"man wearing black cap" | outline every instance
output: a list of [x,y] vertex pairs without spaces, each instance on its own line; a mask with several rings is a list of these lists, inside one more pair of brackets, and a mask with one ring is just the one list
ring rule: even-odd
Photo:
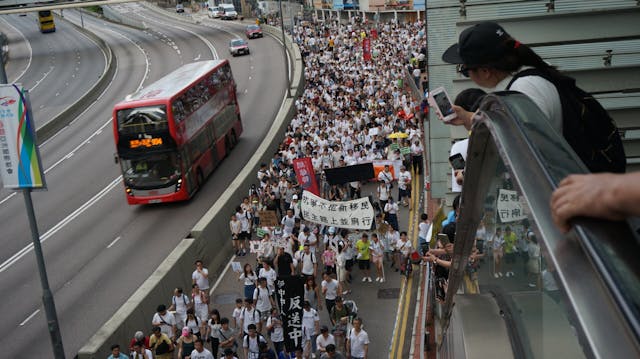
[[[446,50],[442,57],[445,62],[458,65],[458,72],[480,86],[494,91],[511,90],[520,92],[528,96],[542,111],[558,133],[562,133],[562,109],[559,94],[554,84],[540,76],[534,75],[522,76],[512,82],[513,75],[526,69],[533,68],[552,77],[561,76],[554,67],[548,64],[527,46],[521,43],[512,37],[499,25],[493,22],[482,22],[466,29],[460,34],[459,42],[453,45]],[[457,125],[463,125],[469,130],[472,124],[472,113],[464,110],[457,106],[453,106],[458,118],[449,123]]]

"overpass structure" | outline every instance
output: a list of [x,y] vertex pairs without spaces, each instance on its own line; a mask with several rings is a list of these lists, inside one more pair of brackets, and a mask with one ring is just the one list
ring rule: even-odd
[[93,6],[114,4],[128,2],[134,2],[134,0],[79,0],[49,1],[17,0],[0,0],[0,14],[6,14],[21,13],[37,11],[84,7]]

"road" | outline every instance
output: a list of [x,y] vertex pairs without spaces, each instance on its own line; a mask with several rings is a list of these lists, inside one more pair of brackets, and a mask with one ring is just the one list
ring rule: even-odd
[[[33,192],[33,198],[52,290],[54,294],[67,357],[73,357],[81,346],[137,288],[186,234],[228,185],[258,146],[282,102],[285,86],[283,77],[282,52],[277,41],[269,37],[251,42],[252,55],[230,59],[238,90],[245,131],[237,147],[208,181],[198,195],[187,203],[142,207],[133,207],[126,204],[118,167],[113,160],[114,147],[109,117],[113,104],[143,85],[150,83],[183,63],[213,58],[216,53],[221,57],[227,56],[226,44],[231,37],[241,35],[242,26],[225,23],[214,28],[186,24],[149,12],[135,4],[128,4],[130,11],[149,19],[150,30],[144,32],[84,16],[85,26],[106,40],[112,47],[118,60],[118,69],[113,82],[99,100],[64,130],[41,146],[49,190],[45,192]],[[45,358],[52,356],[40,297],[41,291],[33,254],[29,249],[30,237],[22,197],[0,191],[0,230],[2,234],[0,254],[0,287],[8,289],[1,294],[5,316],[0,328],[0,344],[5,350],[5,357],[18,357],[28,348],[30,357]],[[79,23],[79,16],[74,11],[65,11],[65,18]],[[208,42],[214,46],[214,54],[209,47]]]
[[30,92],[33,112],[37,127],[49,121],[73,103],[93,86],[103,72],[106,61],[105,55],[94,41],[66,22],[56,20],[56,32],[44,34],[40,33],[37,23],[37,15],[30,12],[27,16],[11,15],[0,16],[0,31],[7,34],[10,44],[10,59],[6,67],[9,83],[22,83]]

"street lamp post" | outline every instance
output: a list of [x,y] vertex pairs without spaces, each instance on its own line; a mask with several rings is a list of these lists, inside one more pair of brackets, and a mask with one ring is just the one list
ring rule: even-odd
[[[283,51],[285,66],[285,81],[287,88],[287,97],[290,98],[291,96],[291,91],[290,87],[291,87],[289,80],[289,61],[287,56],[286,45],[286,40],[284,26],[284,17],[282,7],[282,0],[279,0],[279,5],[282,35]],[[293,27],[292,29],[292,35],[293,33]]]

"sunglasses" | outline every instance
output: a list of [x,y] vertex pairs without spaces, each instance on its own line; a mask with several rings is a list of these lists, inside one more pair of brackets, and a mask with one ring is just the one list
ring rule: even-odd
[[457,67],[457,72],[458,72],[463,75],[463,76],[468,78],[469,76],[469,71],[478,69],[478,67],[473,67],[462,64],[459,64]]

